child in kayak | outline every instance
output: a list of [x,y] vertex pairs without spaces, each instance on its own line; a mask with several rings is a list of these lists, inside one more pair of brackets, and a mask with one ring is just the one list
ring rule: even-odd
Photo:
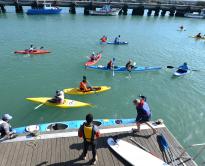
[[134,69],[134,65],[132,65],[132,61],[130,60],[129,60],[126,65],[127,66],[125,66],[128,71],[130,72],[132,69],[133,67]]
[[107,41],[107,37],[105,35],[100,39],[102,43],[108,42]]
[[93,61],[97,60],[97,56],[95,56],[95,52],[94,51],[90,57],[90,59],[93,63]]
[[112,69],[113,68],[113,64],[112,60],[110,60],[107,65],[107,69]]
[[80,87],[79,87],[81,91],[86,92],[93,90],[92,89],[91,85],[90,87],[87,81],[86,76],[83,76],[83,79],[80,83]]
[[58,91],[57,89],[56,94],[53,99],[49,100],[49,102],[53,103],[57,103],[61,104],[64,103],[64,92],[59,90]]
[[115,44],[119,44],[120,40],[119,42],[120,38],[120,35],[117,35],[119,36],[115,38],[114,42]]
[[178,67],[178,68],[177,72],[181,73],[185,73],[189,70],[188,66],[186,62],[184,62],[184,64]]

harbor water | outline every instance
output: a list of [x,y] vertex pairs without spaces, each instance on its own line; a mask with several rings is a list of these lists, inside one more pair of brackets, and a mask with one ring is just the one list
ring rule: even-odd
[[[199,32],[204,33],[205,20],[169,17],[170,16],[161,17],[133,16],[129,15],[125,16],[107,17],[84,16],[82,11],[75,15],[64,13],[59,15],[45,16],[28,16],[25,14],[15,14],[13,11],[5,14],[0,14],[0,25],[1,29],[0,40],[0,79],[1,105],[0,114],[7,113],[11,114],[14,118],[11,122],[12,126],[17,127],[26,125],[59,121],[84,119],[86,114],[90,112],[97,118],[134,118],[136,115],[136,111],[132,101],[141,94],[147,96],[147,100],[151,108],[154,120],[161,118],[181,144],[185,146],[195,143],[203,143],[205,139],[205,61],[205,40],[196,40],[189,37],[194,35]],[[66,95],[66,98],[94,104],[96,106],[73,109],[62,109],[51,107],[43,106],[36,110],[33,109],[39,104],[28,102],[24,98],[31,97],[50,97],[54,95],[56,90],[72,87],[78,87],[83,75],[86,75],[91,85],[103,85],[112,86],[111,90],[104,93],[84,96],[76,96]],[[97,65],[106,65],[110,59],[115,58],[115,65],[125,65],[128,60],[131,59],[136,62],[137,66],[162,66],[162,70],[158,71],[142,72],[139,73],[131,72],[131,78],[128,72],[122,73],[115,73],[114,78],[111,72],[87,70],[83,65],[88,59],[87,57],[94,51],[98,52],[102,51],[102,58]],[[38,47],[42,46],[53,53],[38,56],[26,55],[14,55],[14,51],[27,49],[32,44]],[[186,61],[190,67],[199,71],[193,71],[188,75],[178,78],[172,77],[174,69],[167,69],[166,66],[179,66]],[[103,35],[107,35],[110,42],[118,35],[121,35],[120,41],[129,41],[128,45],[117,46],[113,45],[99,45],[99,38]],[[180,25],[185,25],[186,31],[177,31]],[[196,163],[200,163],[205,160],[205,152]],[[195,154],[197,150],[189,150],[190,154]]]

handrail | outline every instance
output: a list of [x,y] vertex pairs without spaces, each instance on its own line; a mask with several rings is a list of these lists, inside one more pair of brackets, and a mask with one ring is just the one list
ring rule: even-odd
[[[200,156],[201,154],[205,149],[205,143],[201,143],[199,144],[193,144],[186,147],[179,157],[180,159],[182,157],[187,150],[188,148],[197,147],[202,147],[198,152],[192,159],[194,160]],[[185,149],[186,149],[186,150],[185,151]]]

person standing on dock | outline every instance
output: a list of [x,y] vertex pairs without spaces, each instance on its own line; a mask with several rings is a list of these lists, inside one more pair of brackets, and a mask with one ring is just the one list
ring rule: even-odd
[[149,124],[149,122],[151,119],[151,111],[147,102],[146,103],[146,98],[145,96],[141,96],[140,95],[141,99],[137,99],[133,100],[133,104],[136,106],[137,114],[136,120],[137,130],[134,129],[133,131],[139,132],[140,131],[140,127],[141,123],[145,123],[146,124],[153,130],[153,134],[155,134],[157,132],[156,129],[153,128],[151,124]]
[[11,139],[15,137],[15,134],[14,136],[15,132],[13,130],[12,132],[11,124],[10,126],[9,122],[12,118],[13,117],[8,114],[4,114],[2,117],[2,120],[0,120],[0,139],[5,137],[6,135],[7,137],[7,138]]
[[86,122],[82,125],[80,127],[78,131],[78,135],[81,139],[83,136],[84,141],[84,145],[83,152],[82,156],[85,161],[86,159],[86,157],[89,146],[93,147],[92,148],[93,159],[92,160],[92,164],[96,164],[97,159],[96,148],[96,137],[97,139],[100,135],[100,133],[96,125],[93,124],[93,115],[91,114],[87,114],[86,117]]

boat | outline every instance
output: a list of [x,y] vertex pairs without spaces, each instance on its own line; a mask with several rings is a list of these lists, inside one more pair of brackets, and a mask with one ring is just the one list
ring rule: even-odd
[[91,15],[104,16],[114,16],[118,15],[121,9],[112,9],[110,5],[104,5],[101,9],[97,10],[89,10],[89,14]]
[[205,36],[199,37],[195,36],[191,36],[191,38],[194,38],[198,40],[198,39],[205,40]]
[[45,105],[50,106],[61,108],[76,108],[80,107],[91,106],[91,104],[87,103],[85,103],[78,101],[68,99],[64,99],[64,103],[52,103],[47,100],[53,99],[49,97],[38,97],[36,98],[27,98],[25,99],[36,103],[40,103]]
[[[17,134],[22,134],[26,133],[30,130],[38,130],[40,133],[54,130],[58,130],[73,129],[77,129],[86,121],[84,120],[74,120],[76,121],[71,121],[55,122],[43,124],[38,124],[26,126],[15,128],[13,129],[15,130]],[[135,123],[135,119],[134,118],[132,119],[98,119],[94,120],[94,124],[98,126],[113,126],[125,124],[131,124]]]
[[183,72],[183,74],[181,71],[180,73],[178,69],[177,71],[175,71],[173,75],[176,76],[182,76],[186,75],[190,73],[190,70],[187,70],[187,72]]
[[63,90],[65,94],[76,95],[81,95],[94,94],[103,92],[107,91],[111,89],[111,87],[107,86],[93,86],[92,88],[97,90],[94,90],[86,92],[81,91],[79,88],[71,88],[65,89]]
[[196,12],[191,13],[189,12],[184,14],[184,17],[192,18],[203,19],[205,18],[205,8],[200,10],[202,11],[200,13]]
[[116,42],[118,43],[114,42],[107,42],[107,44],[122,45],[125,45],[129,43],[127,42]]
[[43,7],[41,8],[36,8],[28,9],[26,13],[29,15],[33,15],[44,14],[58,14],[60,13],[62,9],[60,9],[57,7],[53,7],[52,8],[51,3],[43,3]]
[[90,60],[85,63],[85,66],[90,66],[95,64],[101,59],[102,55],[100,54],[99,53],[96,57],[96,60],[92,61]]
[[[135,67],[130,71],[135,72],[150,71],[154,71],[159,70],[163,67],[155,66],[157,67],[149,67],[137,66],[139,67]],[[113,69],[108,69],[106,66],[100,65],[96,66],[88,66],[88,68],[98,70],[113,71]],[[114,71],[119,72],[126,72],[128,71],[126,67],[124,66],[115,66],[114,69]]]
[[16,51],[13,53],[18,54],[46,54],[51,52],[47,50],[38,49],[30,50],[26,49],[28,50],[22,50]]

